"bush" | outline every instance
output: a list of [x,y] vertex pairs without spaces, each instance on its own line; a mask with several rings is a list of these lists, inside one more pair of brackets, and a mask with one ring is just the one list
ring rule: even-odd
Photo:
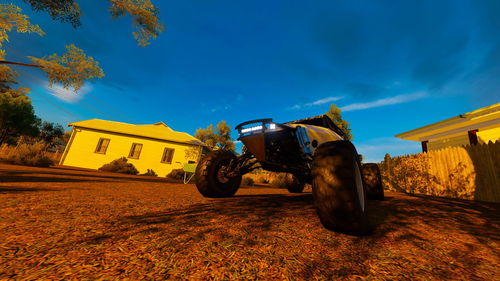
[[151,169],[147,169],[147,172],[140,175],[147,176],[158,176],[155,171]]
[[256,183],[255,182],[253,178],[246,175],[244,175],[242,179],[242,181],[243,185],[252,186]]
[[293,185],[293,176],[292,174],[284,173],[272,173],[271,176],[269,183],[272,187],[279,188],[288,188],[292,183]]
[[252,179],[254,184],[268,184],[272,175],[272,173],[264,170],[260,168],[259,168],[255,170],[254,170],[249,173],[244,175],[244,178],[247,177]]
[[269,179],[266,177],[260,177],[261,183],[265,184],[269,184]]
[[270,180],[269,181],[270,175],[268,174],[259,174],[255,180],[257,183],[264,184],[269,184]]
[[47,146],[43,143],[39,142],[32,144],[21,144],[14,150],[10,152],[7,158],[9,162],[16,164],[33,166],[42,167],[48,167],[55,164],[52,160],[48,157],[46,151]]
[[166,175],[167,178],[181,180],[184,178],[184,173],[183,169],[173,169],[170,173]]
[[268,184],[269,182],[270,174],[263,174],[265,173],[260,174],[256,174],[248,173],[250,174],[245,174],[243,178],[243,182],[245,185],[245,178],[248,178],[248,181],[250,181],[253,183],[250,185],[259,184]]
[[471,159],[470,154],[464,147],[451,147],[443,149],[431,151],[424,153],[394,157],[392,158],[387,154],[380,166],[382,175],[383,184],[388,190],[411,193],[466,199],[474,199],[476,190],[476,179],[477,175],[475,165]]
[[117,159],[109,163],[104,165],[98,169],[100,171],[111,172],[129,174],[137,175],[139,173],[138,171],[133,164],[129,163],[126,163],[129,161],[124,157]]

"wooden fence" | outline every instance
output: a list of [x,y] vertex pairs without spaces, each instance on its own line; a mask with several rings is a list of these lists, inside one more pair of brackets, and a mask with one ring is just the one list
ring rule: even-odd
[[440,150],[391,158],[387,156],[380,166],[385,187],[389,190],[465,199],[494,202],[500,202],[500,142],[471,146],[445,148]]

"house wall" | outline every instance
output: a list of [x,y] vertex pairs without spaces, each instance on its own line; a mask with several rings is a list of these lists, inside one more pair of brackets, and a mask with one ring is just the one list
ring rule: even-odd
[[[140,173],[144,173],[148,169],[152,169],[160,176],[164,177],[173,169],[177,169],[183,167],[178,162],[184,163],[190,160],[196,161],[196,159],[186,159],[186,149],[196,149],[198,152],[198,146],[193,146],[146,138],[128,136],[120,134],[80,128],[74,128],[73,139],[61,161],[62,165],[94,169],[98,169],[105,164],[119,158],[124,157],[138,169]],[[111,139],[105,154],[95,153],[96,147],[100,138],[106,138]],[[132,159],[128,157],[133,142],[143,144],[139,159]],[[163,155],[164,148],[171,148],[175,149],[174,155],[171,164],[161,163],[161,159]]]
[[487,143],[490,141],[494,143],[496,141],[500,141],[500,127],[495,127],[497,128],[479,129],[479,131],[477,133],[479,143]]

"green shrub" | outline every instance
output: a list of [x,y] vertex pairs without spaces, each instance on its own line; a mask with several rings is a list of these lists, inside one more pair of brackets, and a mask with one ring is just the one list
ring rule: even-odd
[[147,172],[140,175],[147,176],[158,176],[155,171],[151,169],[147,169]]
[[122,158],[116,159],[109,163],[104,165],[98,169],[100,171],[111,172],[129,174],[137,175],[139,173],[138,171],[133,164],[129,163],[126,162],[128,162],[127,158],[123,157]]
[[41,167],[48,167],[55,164],[52,160],[48,157],[46,151],[46,145],[40,142],[32,144],[21,144],[14,150],[10,154],[9,152],[8,161],[15,164],[34,166]]
[[293,185],[293,176],[292,174],[284,173],[273,173],[269,182],[269,183],[272,187],[279,188],[288,188],[292,183]]
[[251,177],[249,177],[245,175],[242,180],[243,185],[252,186],[256,183],[255,182],[253,178]]

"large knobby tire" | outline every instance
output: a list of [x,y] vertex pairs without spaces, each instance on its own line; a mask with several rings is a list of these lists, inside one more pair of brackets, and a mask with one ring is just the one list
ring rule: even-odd
[[365,187],[368,199],[380,200],[384,200],[384,191],[382,183],[381,175],[380,170],[377,164],[373,163],[367,163],[362,165],[362,169],[363,183]]
[[290,193],[302,193],[305,187],[305,182],[300,180],[298,177],[294,176],[293,175],[292,181],[291,183],[287,185],[287,188]]
[[230,197],[235,194],[240,186],[242,178],[241,176],[232,177],[228,178],[223,175],[222,170],[229,165],[229,163],[237,158],[235,154],[229,151],[223,150],[217,150],[209,153],[204,157],[197,167],[195,173],[196,177],[196,181],[195,183],[198,190],[204,197],[215,198]]
[[366,211],[365,204],[366,193],[363,186],[361,175],[361,169],[357,153],[355,147],[348,141],[335,141],[322,144],[314,153],[312,169],[312,190],[315,206],[321,222],[326,228],[339,232],[354,235],[364,235],[370,231]]

